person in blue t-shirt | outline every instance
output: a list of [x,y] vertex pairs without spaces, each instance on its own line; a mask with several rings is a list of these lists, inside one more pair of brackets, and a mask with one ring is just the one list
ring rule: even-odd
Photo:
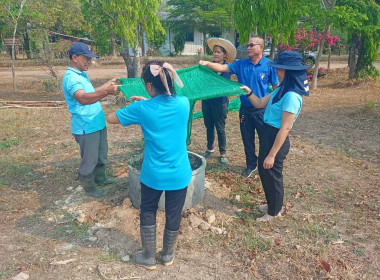
[[[264,40],[260,37],[251,37],[247,45],[248,58],[238,60],[232,63],[222,65],[217,63],[212,63],[208,61],[200,61],[199,63],[208,67],[214,71],[219,72],[230,72],[236,74],[239,83],[243,84],[251,88],[256,96],[260,98],[269,94],[269,85],[271,84],[274,89],[277,87],[278,79],[274,68],[269,66],[266,62],[271,61],[263,56],[264,44]],[[255,108],[244,95],[240,96],[241,104],[239,115],[241,136],[243,141],[246,160],[246,167],[242,172],[242,176],[246,178],[250,177],[253,173],[257,171],[257,158],[255,150],[255,131],[257,131],[260,140],[260,134],[263,123],[264,108]]]
[[163,191],[165,191],[165,207],[166,221],[163,240],[162,261],[164,265],[172,265],[174,258],[174,249],[179,231],[181,220],[181,214],[185,200],[188,186],[191,180],[192,172],[186,147],[187,126],[190,110],[189,100],[185,97],[176,95],[173,80],[182,88],[182,83],[174,69],[170,64],[155,60],[146,63],[142,70],[142,78],[147,92],[152,98],[148,100],[142,97],[135,96],[130,99],[138,101],[107,116],[107,122],[127,126],[134,124],[140,125],[144,136],[144,154],[140,177],[141,189],[141,198],[140,229],[142,245],[142,253],[138,254],[135,259],[136,264],[140,265],[150,270],[156,269],[156,215],[159,200]]
[[85,194],[94,197],[103,197],[108,193],[108,189],[99,189],[98,186],[110,184],[115,181],[105,177],[105,166],[107,162],[107,157],[108,149],[105,116],[99,101],[103,98],[109,95],[115,95],[117,91],[116,78],[109,81],[99,87],[94,88],[85,72],[89,68],[92,58],[99,58],[91,50],[87,44],[80,42],[75,42],[69,50],[70,64],[63,78],[62,86],[68,110],[71,114],[71,132],[80,147],[81,161],[79,168],[79,178],[84,187]]
[[[204,154],[205,159],[209,157],[214,153],[215,128],[218,136],[218,143],[220,155],[221,156],[220,161],[223,165],[228,163],[226,152],[226,141],[225,124],[227,116],[229,103],[229,99],[226,95],[222,97],[219,97],[210,99],[202,100],[202,109],[207,138],[207,149]],[[209,47],[213,52],[214,63],[224,64],[234,62],[236,55],[236,49],[232,43],[227,39],[215,37],[210,37],[207,41]],[[227,72],[218,73],[225,78],[230,79],[231,77],[231,73]]]
[[265,108],[264,119],[264,123],[261,135],[258,162],[258,167],[259,173],[265,194],[267,204],[259,206],[259,210],[267,212],[264,216],[257,219],[257,221],[268,221],[276,217],[281,216],[284,210],[283,205],[284,192],[282,171],[283,167],[283,163],[290,149],[289,132],[298,116],[302,107],[302,97],[310,95],[307,81],[306,70],[309,66],[303,65],[303,60],[301,55],[297,52],[287,51],[279,54],[277,61],[271,61],[267,64],[276,68],[278,77],[280,82],[280,86],[270,94],[259,99],[248,86],[241,87],[249,94],[245,95],[256,108]]

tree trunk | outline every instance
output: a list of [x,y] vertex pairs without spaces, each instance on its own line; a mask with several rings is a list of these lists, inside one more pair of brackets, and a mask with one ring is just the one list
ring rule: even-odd
[[322,54],[323,48],[326,38],[326,36],[330,28],[330,27],[329,23],[325,28],[322,39],[321,40],[319,45],[318,46],[318,51],[314,67],[314,71],[312,81],[310,88],[312,90],[316,89],[317,87],[317,80],[319,69],[319,65]]
[[31,59],[30,44],[30,42],[28,34],[28,30],[25,30],[27,31],[23,34],[24,44],[23,42],[25,52],[27,56],[27,59]]
[[110,38],[111,46],[112,56],[115,57],[117,56],[116,47],[116,42],[115,35],[111,30],[110,34]]
[[12,46],[12,72],[13,88],[14,92],[16,92],[18,91],[16,79],[15,70],[15,39],[17,28],[18,22],[16,21],[15,23],[13,35]]
[[275,60],[275,55],[276,45],[273,39],[272,39],[270,51],[270,58],[271,60]]
[[134,47],[133,50],[134,55],[135,56],[131,57],[129,52],[130,48],[126,43],[126,41],[124,37],[123,40],[123,47],[121,52],[121,56],[122,56],[127,68],[127,76],[128,78],[132,78],[137,77],[139,70],[140,66],[139,62],[138,51],[137,47]]
[[352,35],[350,48],[349,49],[349,58],[348,62],[349,70],[349,79],[351,79],[355,78],[357,73],[358,67],[358,63],[359,51],[361,44],[361,40],[362,40],[361,36],[358,35],[355,31]]

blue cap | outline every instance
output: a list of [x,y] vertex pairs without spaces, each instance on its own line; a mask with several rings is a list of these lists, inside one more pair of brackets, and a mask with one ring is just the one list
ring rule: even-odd
[[86,44],[82,42],[77,42],[73,44],[70,49],[69,52],[70,57],[73,55],[78,55],[76,56],[83,55],[90,58],[96,58],[100,57],[94,54],[93,53],[90,47]]
[[283,51],[285,52],[281,52],[278,56],[277,61],[271,61],[267,62],[268,65],[272,67],[277,68],[288,70],[304,70],[308,68],[310,68],[311,67],[307,65],[303,65],[303,60],[302,55],[297,52],[293,51]]

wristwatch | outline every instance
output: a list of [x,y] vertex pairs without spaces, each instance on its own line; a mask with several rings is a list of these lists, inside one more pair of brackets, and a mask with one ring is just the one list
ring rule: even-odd
[[252,95],[253,93],[251,90],[247,95],[246,93],[246,97],[248,97]]

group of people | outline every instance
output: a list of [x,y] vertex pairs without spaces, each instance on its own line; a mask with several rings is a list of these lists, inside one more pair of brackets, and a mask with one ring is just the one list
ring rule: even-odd
[[[125,126],[136,124],[141,126],[144,137],[144,155],[140,178],[141,186],[140,227],[142,250],[135,258],[135,263],[151,270],[156,269],[156,215],[161,194],[165,190],[165,210],[166,220],[163,238],[163,250],[158,254],[161,261],[165,266],[173,264],[175,254],[174,249],[178,237],[181,220],[181,215],[192,174],[186,146],[187,126],[190,108],[187,98],[176,95],[174,82],[181,88],[183,85],[174,68],[168,63],[156,60],[147,62],[142,69],[142,78],[145,88],[151,99],[135,96],[130,98],[136,102],[105,116],[99,101],[108,95],[115,95],[118,87],[115,78],[96,88],[93,87],[86,73],[93,58],[97,57],[86,43],[76,42],[69,50],[70,64],[63,78],[63,90],[71,117],[71,131],[80,148],[81,160],[79,168],[79,179],[84,187],[85,194],[94,197],[104,197],[108,191],[101,186],[114,182],[105,176],[108,148],[106,122]],[[228,78],[235,73],[247,94],[241,96],[241,108],[239,114],[240,126],[246,157],[246,167],[242,174],[246,178],[258,169],[268,204],[262,205],[258,208],[267,213],[257,221],[268,221],[282,213],[283,196],[282,167],[290,146],[288,134],[302,107],[302,95],[308,95],[306,74],[301,55],[295,52],[284,52],[279,54],[277,61],[271,61],[263,56],[264,40],[259,37],[253,37],[248,42],[247,49],[249,58],[235,61],[236,49],[228,40],[221,38],[211,38],[207,41],[214,54],[214,62],[200,61],[200,63]],[[221,164],[227,164],[225,122],[227,115],[229,98],[221,97],[202,101],[202,108],[207,134],[207,149],[204,155],[208,158],[214,151],[214,127],[217,131]],[[259,156],[255,155],[255,129],[259,136],[260,145]],[[269,94],[269,83],[276,89]]]

